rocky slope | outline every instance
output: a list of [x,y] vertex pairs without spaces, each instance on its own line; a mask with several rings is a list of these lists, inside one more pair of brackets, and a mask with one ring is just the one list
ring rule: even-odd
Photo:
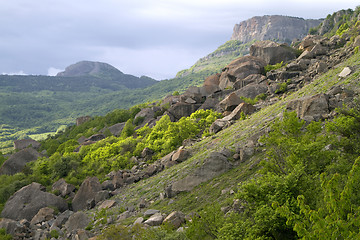
[[234,26],[233,33],[231,39],[234,40],[238,40],[245,43],[254,40],[269,40],[281,42],[285,42],[289,44],[295,39],[300,39],[307,35],[310,29],[319,25],[322,20],[306,19],[294,17],[275,15],[267,15],[265,16],[257,16],[242,22]]
[[[359,29],[355,29],[355,35],[334,36],[330,38],[309,35],[302,39],[297,48],[304,52],[299,56],[294,55],[294,49],[269,41],[262,41],[252,45],[249,56],[239,58],[231,62],[220,72],[206,78],[202,87],[191,87],[181,95],[169,95],[158,105],[154,104],[144,107],[133,120],[142,119],[142,125],[154,126],[160,120],[159,113],[166,115],[174,121],[189,115],[198,109],[213,109],[222,113],[223,117],[215,121],[209,129],[213,136],[185,141],[179,149],[150,164],[146,161],[155,153],[150,149],[144,148],[140,156],[135,157],[134,161],[138,163],[131,169],[114,171],[107,175],[108,179],[101,183],[97,177],[87,177],[76,193],[74,187],[62,179],[52,185],[53,192],[72,201],[72,209],[68,210],[61,199],[45,191],[39,184],[33,183],[21,189],[11,197],[5,206],[0,223],[0,228],[4,227],[18,239],[42,239],[51,236],[51,232],[57,232],[61,239],[84,239],[98,236],[104,231],[110,234],[113,228],[117,234],[127,226],[136,228],[140,225],[146,229],[153,229],[165,222],[170,223],[179,232],[185,231],[183,223],[197,220],[196,211],[207,206],[214,206],[216,202],[222,205],[221,211],[229,216],[234,212],[244,212],[246,203],[232,197],[235,193],[238,183],[259,176],[255,171],[260,168],[259,162],[264,159],[263,146],[259,139],[263,135],[267,134],[276,117],[283,116],[285,109],[296,112],[298,117],[308,122],[320,120],[332,120],[336,114],[335,109],[345,104],[350,104],[360,94],[360,88],[357,80],[360,74]],[[100,133],[84,140],[86,144],[94,144],[106,136]],[[107,127],[117,136],[124,128],[123,124]],[[284,65],[280,64],[275,69],[266,71],[268,63],[276,64],[284,61]],[[13,206],[22,206],[28,211],[22,215],[22,211]],[[47,201],[39,201],[37,197],[45,195]],[[59,213],[48,207],[56,205]],[[320,150],[328,150],[332,145]]]

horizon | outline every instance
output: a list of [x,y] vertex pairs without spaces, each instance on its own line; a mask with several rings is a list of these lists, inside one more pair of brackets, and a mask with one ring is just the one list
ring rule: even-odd
[[[24,0],[17,0],[9,2],[3,2],[2,15],[3,24],[0,28],[3,36],[0,46],[3,56],[0,63],[0,72],[4,75],[55,75],[69,66],[81,61],[90,61],[108,63],[124,73],[139,77],[146,76],[159,80],[174,78],[177,72],[190,67],[198,60],[214,51],[221,45],[230,39],[235,25],[254,16],[279,15],[309,19],[320,19],[342,9],[354,9],[359,3],[355,1],[319,1],[315,2],[305,1],[286,2],[278,0],[270,3],[260,0],[250,3],[242,3],[236,0],[186,1],[173,0],[169,1],[162,0],[150,3],[143,0],[138,0],[130,2],[106,0],[100,3],[93,1],[55,1],[50,4],[44,0],[29,3]],[[311,3],[311,10],[307,7]]]

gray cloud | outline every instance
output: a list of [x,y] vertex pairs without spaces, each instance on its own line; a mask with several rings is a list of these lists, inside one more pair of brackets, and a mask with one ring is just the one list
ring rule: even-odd
[[136,75],[147,75],[160,79],[173,77],[177,71],[189,67],[198,59],[211,52],[230,38],[234,24],[256,15],[275,14],[289,15],[307,18],[319,18],[324,17],[328,14],[343,8],[353,8],[357,5],[357,1],[310,1],[306,0],[286,1],[275,0],[271,1],[259,0],[248,1],[230,0],[159,0],[155,1],[143,0],[106,0],[102,1],[88,0],[38,0],[34,1],[22,0],[0,0],[1,5],[0,12],[0,50],[1,54],[0,63],[0,72],[23,72],[31,74],[47,74],[49,69],[62,69],[71,64],[82,60],[103,61],[113,65],[124,72]]

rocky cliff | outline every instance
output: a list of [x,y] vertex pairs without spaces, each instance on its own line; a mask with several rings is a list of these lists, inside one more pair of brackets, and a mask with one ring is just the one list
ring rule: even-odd
[[239,40],[243,42],[248,42],[254,40],[275,40],[275,41],[291,43],[293,39],[303,38],[309,31],[309,29],[318,26],[321,22],[321,20],[310,19],[306,19],[295,17],[284,16],[276,15],[267,15],[265,16],[256,16],[245,21],[239,23],[234,26],[233,33],[231,39],[234,40]]

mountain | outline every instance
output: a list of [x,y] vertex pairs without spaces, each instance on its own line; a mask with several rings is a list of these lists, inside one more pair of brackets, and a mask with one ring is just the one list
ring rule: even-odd
[[[56,135],[38,143],[31,141],[17,142],[17,148],[11,156],[0,156],[0,239],[12,239],[107,239],[174,239],[178,240],[219,239],[359,239],[360,233],[359,223],[360,195],[358,184],[360,180],[360,87],[358,80],[360,73],[360,24],[356,23],[360,12],[358,7],[337,30],[333,36],[307,35],[292,47],[267,40],[257,42],[251,46],[249,55],[236,58],[222,70],[206,78],[200,87],[189,86],[184,93],[174,93],[157,102],[138,105],[127,110],[118,109],[103,116],[82,118]],[[35,160],[31,157],[40,152],[43,156]],[[294,52],[302,52],[298,57]],[[274,65],[266,64],[274,61]]]
[[234,40],[238,40],[245,43],[254,40],[270,40],[278,42],[285,42],[289,44],[295,39],[301,39],[308,34],[310,29],[318,26],[323,20],[306,19],[295,17],[284,16],[276,15],[267,15],[265,16],[259,16],[253,17],[234,26],[233,33],[231,39]]

